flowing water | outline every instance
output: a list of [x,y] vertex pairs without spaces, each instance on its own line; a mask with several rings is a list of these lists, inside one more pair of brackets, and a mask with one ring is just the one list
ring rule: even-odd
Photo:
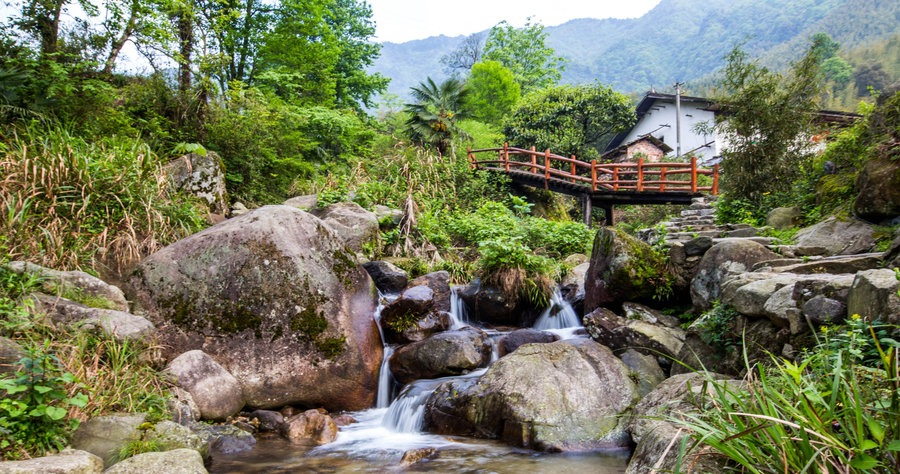
[[[254,450],[236,454],[215,456],[209,471],[214,473],[350,472],[373,472],[396,471],[404,452],[419,449],[434,449],[432,459],[403,468],[410,471],[520,473],[554,473],[585,472],[608,474],[624,472],[629,454],[628,450],[571,454],[540,453],[513,447],[495,441],[430,434],[422,431],[426,399],[443,382],[456,379],[480,377],[487,369],[481,369],[462,376],[416,381],[408,385],[394,398],[395,383],[386,364],[395,347],[385,344],[376,408],[350,413],[358,422],[342,428],[335,442],[314,448],[297,446],[275,435],[261,435]],[[562,338],[577,337],[578,332],[583,330],[577,315],[557,291],[551,299],[551,303],[535,324],[534,328],[556,333]],[[471,324],[467,314],[467,309],[454,288],[451,295],[451,322],[453,330]],[[492,362],[497,359],[497,339],[506,333],[490,331],[493,342]],[[390,301],[397,296],[381,297],[384,302]],[[375,314],[376,321],[380,316],[381,304]]]

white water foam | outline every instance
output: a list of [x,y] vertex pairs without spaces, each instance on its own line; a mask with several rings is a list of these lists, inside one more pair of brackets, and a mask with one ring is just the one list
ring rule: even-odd
[[450,304],[450,315],[451,323],[450,330],[454,330],[471,325],[469,320],[468,309],[465,303],[458,294],[459,287],[451,287]]
[[583,328],[579,318],[569,302],[564,299],[558,287],[553,293],[550,299],[550,304],[544,311],[534,324],[533,329],[555,332],[558,330],[575,330]]

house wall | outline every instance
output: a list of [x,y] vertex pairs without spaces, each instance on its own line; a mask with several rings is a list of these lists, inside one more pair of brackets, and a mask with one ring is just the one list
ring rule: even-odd
[[644,161],[656,163],[660,162],[663,155],[663,153],[661,149],[655,145],[646,141],[640,141],[633,144],[627,148],[627,161],[632,162],[636,162],[638,159],[633,156],[638,153],[643,153],[645,156]]
[[[722,144],[714,135],[701,135],[694,130],[695,126],[700,123],[714,124],[714,112],[701,110],[708,105],[704,103],[681,102],[681,128],[682,154],[702,146],[694,152],[701,162],[707,161],[718,155],[717,145]],[[674,100],[657,99],[651,108],[647,111],[624,139],[623,144],[632,141],[643,135],[649,134],[663,141],[674,150],[677,150],[676,125],[676,108]],[[710,142],[714,142],[708,146],[702,147]]]

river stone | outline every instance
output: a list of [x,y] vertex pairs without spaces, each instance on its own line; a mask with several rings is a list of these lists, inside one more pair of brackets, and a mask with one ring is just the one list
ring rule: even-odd
[[122,311],[95,308],[57,296],[53,296],[41,293],[34,293],[32,296],[33,300],[40,304],[41,310],[47,314],[55,323],[60,323],[90,331],[100,332],[115,339],[120,342],[128,341],[133,342],[150,339],[155,333],[155,326],[145,318]]
[[193,399],[192,395],[187,391],[179,387],[172,387],[169,389],[170,395],[166,401],[172,420],[183,425],[188,426],[197,421],[200,420],[201,416],[199,408]]
[[490,337],[482,330],[472,327],[468,327],[459,330],[443,332],[432,336],[422,341],[403,346],[392,355],[389,362],[391,372],[396,380],[404,385],[418,379],[428,379],[452,375],[460,375],[487,364],[490,360],[492,347]]
[[17,363],[28,354],[18,343],[8,338],[0,336],[0,378],[13,375],[22,367]]
[[690,285],[690,293],[695,310],[703,311],[712,307],[713,302],[720,299],[721,284],[729,277],[745,272],[756,263],[777,258],[777,255],[758,243],[743,239],[724,241],[716,244],[705,253],[697,268],[697,273]]
[[497,341],[498,351],[498,355],[502,357],[514,351],[521,346],[532,343],[549,343],[557,341],[561,338],[554,333],[527,328],[514,331],[502,337]]
[[377,299],[371,279],[333,231],[319,219],[299,209],[283,206],[264,206],[170,245],[141,261],[129,281],[138,301],[159,328],[169,358],[196,348],[209,354],[240,382],[246,403],[259,409],[295,404],[325,407],[331,410],[358,410],[372,406],[377,392],[377,378],[382,356],[382,343],[373,316]]
[[779,207],[773,209],[767,214],[766,225],[778,230],[784,230],[795,226],[802,215],[802,213],[798,207]]
[[294,207],[307,211],[316,207],[317,203],[318,195],[316,194],[312,194],[306,195],[297,196],[290,198],[283,202],[283,205]]
[[402,468],[409,467],[417,463],[431,459],[437,456],[437,451],[435,448],[428,447],[424,448],[412,449],[404,452],[398,466]]
[[280,431],[281,435],[290,441],[294,444],[312,446],[326,444],[332,442],[337,438],[338,428],[334,421],[329,415],[321,413],[317,410],[308,410],[286,420],[281,426]]
[[856,186],[859,191],[853,205],[854,213],[861,218],[869,221],[878,222],[892,219],[900,215],[900,163],[894,160],[878,159],[867,160],[858,176]]
[[853,218],[843,219],[835,217],[830,217],[814,225],[800,230],[797,234],[797,246],[824,247],[830,255],[852,255],[867,252],[875,246],[873,226]]
[[652,324],[645,321],[622,318],[606,308],[598,308],[584,317],[583,323],[587,332],[593,340],[613,350],[632,348],[642,353],[655,356],[673,357],[681,351],[685,335],[682,329],[669,327],[659,324]]
[[847,317],[847,307],[845,303],[822,295],[816,295],[805,303],[802,308],[802,312],[812,321],[819,324],[825,324],[838,323]]
[[712,238],[707,236],[700,236],[684,242],[684,252],[687,257],[694,256],[701,256],[712,247],[713,243]]
[[276,432],[280,430],[281,425],[283,425],[285,420],[282,414],[278,412],[269,410],[256,410],[250,413],[249,418],[253,419],[255,418],[258,422],[258,429],[262,432]]
[[652,391],[659,383],[666,379],[666,377],[656,358],[650,355],[643,354],[633,349],[628,349],[619,356],[619,357],[629,369],[632,380],[637,384],[638,398],[642,398]]
[[660,324],[672,328],[681,328],[681,324],[678,318],[668,315],[644,305],[638,303],[626,302],[621,305],[626,319],[638,319],[651,324]]
[[528,344],[495,362],[477,382],[461,391],[443,392],[443,385],[430,396],[426,404],[426,427],[434,432],[442,434],[467,434],[489,438],[499,438],[510,444],[543,451],[566,451],[621,446],[629,441],[622,429],[620,418],[637,400],[637,388],[630,378],[628,367],[607,348],[588,339],[573,339],[545,344]]
[[646,244],[618,229],[611,227],[600,228],[595,237],[589,267],[585,280],[585,312],[589,312],[604,305],[625,301],[644,301],[653,297],[660,281],[667,276],[666,266],[659,255]]
[[89,452],[67,448],[57,454],[20,461],[14,461],[0,462],[0,474],[100,474],[103,470],[103,460]]
[[122,448],[131,441],[140,438],[142,432],[138,429],[146,420],[146,414],[130,414],[128,415],[106,415],[92,418],[80,424],[72,436],[71,446],[75,449],[88,452],[101,458],[106,466],[109,466]]
[[362,265],[372,278],[379,291],[386,294],[395,294],[404,290],[407,286],[409,281],[407,272],[387,261],[371,261]]
[[[718,374],[707,374],[692,373],[674,376],[662,382],[636,405],[632,411],[627,426],[630,433],[637,446],[630,460],[626,473],[633,474],[647,474],[659,472],[675,472],[681,439],[690,434],[685,430],[680,431],[674,424],[662,418],[682,413],[697,413],[697,408],[689,401],[701,396],[705,380],[715,380],[721,383],[737,384],[737,381],[725,381],[726,377]],[[709,452],[707,446],[698,447],[685,453],[681,472],[702,473],[714,473],[725,472],[726,467],[721,456]]]
[[898,280],[894,271],[889,269],[875,269],[857,273],[849,293],[847,304],[847,312],[850,316],[857,314],[869,321],[879,320],[883,323],[892,324],[900,324],[900,296],[898,296]]
[[139,454],[118,463],[106,470],[103,474],[205,474],[209,472],[205,469],[202,455],[193,449],[182,448],[161,452],[152,452]]
[[42,278],[42,288],[44,292],[55,295],[63,295],[70,299],[81,299],[81,303],[88,303],[94,307],[122,311],[129,311],[128,303],[122,290],[115,286],[108,284],[102,280],[87,273],[79,271],[59,271],[43,267],[29,262],[15,261],[7,263],[6,267],[17,273],[24,273]]
[[209,448],[212,453],[223,454],[234,454],[252,449],[256,444],[256,438],[250,433],[230,424],[211,424],[199,422],[200,423],[194,423],[189,426],[193,431],[197,435],[205,442],[209,444]]
[[174,188],[196,197],[206,204],[211,213],[225,215],[228,211],[228,199],[225,182],[225,169],[222,161],[218,154],[212,151],[207,151],[204,155],[190,153],[174,159],[164,166],[165,171]]
[[174,376],[177,385],[190,393],[200,412],[202,419],[219,420],[237,413],[244,405],[244,400],[239,382],[210,356],[202,351],[198,350],[192,350],[184,353],[171,361],[166,371]]
[[379,242],[380,234],[378,220],[374,213],[366,210],[354,202],[342,202],[332,204],[322,209],[312,209],[313,214],[317,216],[339,236],[348,248],[354,252],[362,252],[366,245]]
[[437,271],[418,277],[410,282],[408,286],[417,286],[424,285],[429,287],[434,293],[434,310],[441,311],[449,312],[451,308],[450,303],[451,292],[449,271]]

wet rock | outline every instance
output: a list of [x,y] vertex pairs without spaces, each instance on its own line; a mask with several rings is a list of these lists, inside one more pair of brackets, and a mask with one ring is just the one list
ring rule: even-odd
[[295,444],[312,446],[326,444],[334,441],[337,438],[338,428],[333,419],[328,414],[323,414],[316,410],[308,410],[286,420],[281,428],[281,435],[290,441]]
[[22,367],[17,363],[28,354],[18,343],[8,338],[0,336],[0,379],[6,376],[10,376],[16,373]]
[[371,261],[362,265],[372,278],[379,291],[386,294],[394,294],[402,291],[408,286],[408,276],[407,272],[387,261]]
[[448,434],[466,434],[490,438],[498,438],[513,445],[545,451],[565,451],[620,446],[629,441],[620,424],[621,417],[637,400],[636,387],[630,379],[628,367],[607,348],[587,339],[576,339],[544,344],[525,345],[494,363],[477,382],[459,392],[453,385],[444,384],[430,396],[426,404],[426,426],[434,432]]
[[128,303],[121,289],[87,273],[79,271],[58,271],[27,262],[19,261],[8,262],[6,267],[17,273],[24,273],[42,278],[42,290],[49,294],[77,300],[86,306],[127,312],[129,310]]
[[196,451],[191,449],[184,448],[161,452],[154,452],[139,454],[118,463],[104,472],[106,474],[204,474],[208,472],[204,466],[203,457]]
[[256,410],[250,413],[249,418],[258,420],[258,430],[262,432],[275,432],[279,431],[281,426],[284,422],[284,418],[281,413],[268,410]]
[[460,375],[487,364],[491,357],[491,341],[485,332],[472,326],[460,330],[443,332],[432,336],[422,341],[403,346],[392,355],[389,362],[390,369],[396,380],[402,384],[406,384],[418,379],[428,379],[452,375]]
[[778,207],[769,212],[766,219],[766,225],[770,226],[777,230],[782,230],[794,227],[802,216],[802,213],[798,207]]
[[579,264],[571,269],[562,280],[560,283],[560,290],[564,297],[575,309],[577,314],[582,314],[577,307],[580,303],[582,311],[585,294],[585,277],[590,267],[590,261]]
[[202,418],[213,420],[221,420],[238,412],[244,405],[241,387],[237,380],[226,370],[208,355],[198,350],[193,350],[185,353],[174,359],[165,370],[174,376],[177,385],[190,393],[200,412]]
[[362,252],[366,245],[378,242],[380,235],[378,220],[374,213],[366,210],[354,202],[341,202],[332,204],[322,209],[313,209],[312,213],[318,217],[336,233],[343,241],[347,248],[355,252]]
[[629,368],[632,381],[636,383],[639,398],[642,398],[653,390],[657,385],[663,381],[666,377],[656,358],[650,355],[643,354],[633,349],[626,349],[619,357],[626,365]]
[[531,329],[519,329],[508,334],[500,338],[497,343],[498,347],[498,355],[502,357],[514,351],[519,347],[526,344],[537,343],[550,343],[559,340],[559,336],[553,333]]
[[697,273],[691,282],[690,287],[691,298],[695,309],[700,311],[710,309],[714,301],[719,300],[722,283],[728,278],[747,271],[754,264],[761,261],[774,259],[778,256],[762,245],[748,240],[739,239],[719,243],[710,248],[704,255],[698,266]]
[[222,161],[218,154],[212,151],[207,151],[204,155],[193,153],[186,154],[171,161],[165,165],[165,171],[174,188],[199,198],[208,208],[210,212],[225,215],[228,210],[228,199],[225,182],[225,169]]
[[0,473],[5,474],[100,474],[103,470],[103,460],[97,456],[82,450],[65,449],[58,454],[34,458],[29,460],[0,462]]
[[542,309],[535,308],[529,303],[516,296],[510,297],[504,294],[501,290],[484,285],[480,279],[475,279],[457,293],[471,311],[471,318],[477,321],[493,325],[523,327],[531,326],[539,315]]
[[341,427],[350,425],[357,422],[355,418],[347,414],[343,414],[336,417],[334,417],[334,421],[337,426]]
[[437,454],[437,450],[434,448],[419,448],[417,449],[408,450],[404,452],[400,462],[400,467],[408,467],[420,462],[434,458]]
[[604,305],[620,302],[649,300],[655,293],[660,282],[668,276],[664,261],[646,244],[613,227],[607,227],[599,230],[595,236],[589,269],[585,278],[585,311],[590,312]]
[[450,274],[446,271],[437,271],[419,277],[410,282],[408,286],[417,286],[424,285],[430,288],[434,293],[434,309],[438,311],[450,312],[450,298],[451,294],[450,281]]
[[801,246],[813,246],[824,247],[830,255],[851,255],[867,252],[875,246],[874,236],[874,229],[871,225],[855,219],[840,219],[836,217],[831,217],[814,225],[800,230],[797,234],[797,244]]
[[402,344],[421,341],[434,334],[450,328],[450,317],[448,313],[435,310],[434,290],[424,285],[408,287],[395,301],[383,308],[379,322],[381,326],[385,340],[389,342]]
[[847,304],[847,312],[850,316],[857,314],[870,321],[879,320],[884,323],[893,324],[900,324],[900,296],[898,296],[898,288],[900,284],[894,271],[889,269],[878,269],[864,271],[857,273],[849,293]]
[[317,218],[301,210],[285,206],[265,206],[170,245],[141,261],[128,282],[149,318],[158,326],[169,359],[195,348],[209,354],[239,381],[247,404],[259,408],[272,408],[294,403],[309,406],[325,406],[332,410],[355,410],[367,408],[374,402],[382,353],[381,339],[372,316],[377,302],[372,281],[336,233]]
[[146,415],[140,414],[130,415],[110,415],[95,417],[80,424],[72,437],[71,445],[74,449],[87,452],[99,457],[106,466],[110,465],[121,449],[128,443],[133,440],[139,439],[142,434],[139,428],[146,420]]

